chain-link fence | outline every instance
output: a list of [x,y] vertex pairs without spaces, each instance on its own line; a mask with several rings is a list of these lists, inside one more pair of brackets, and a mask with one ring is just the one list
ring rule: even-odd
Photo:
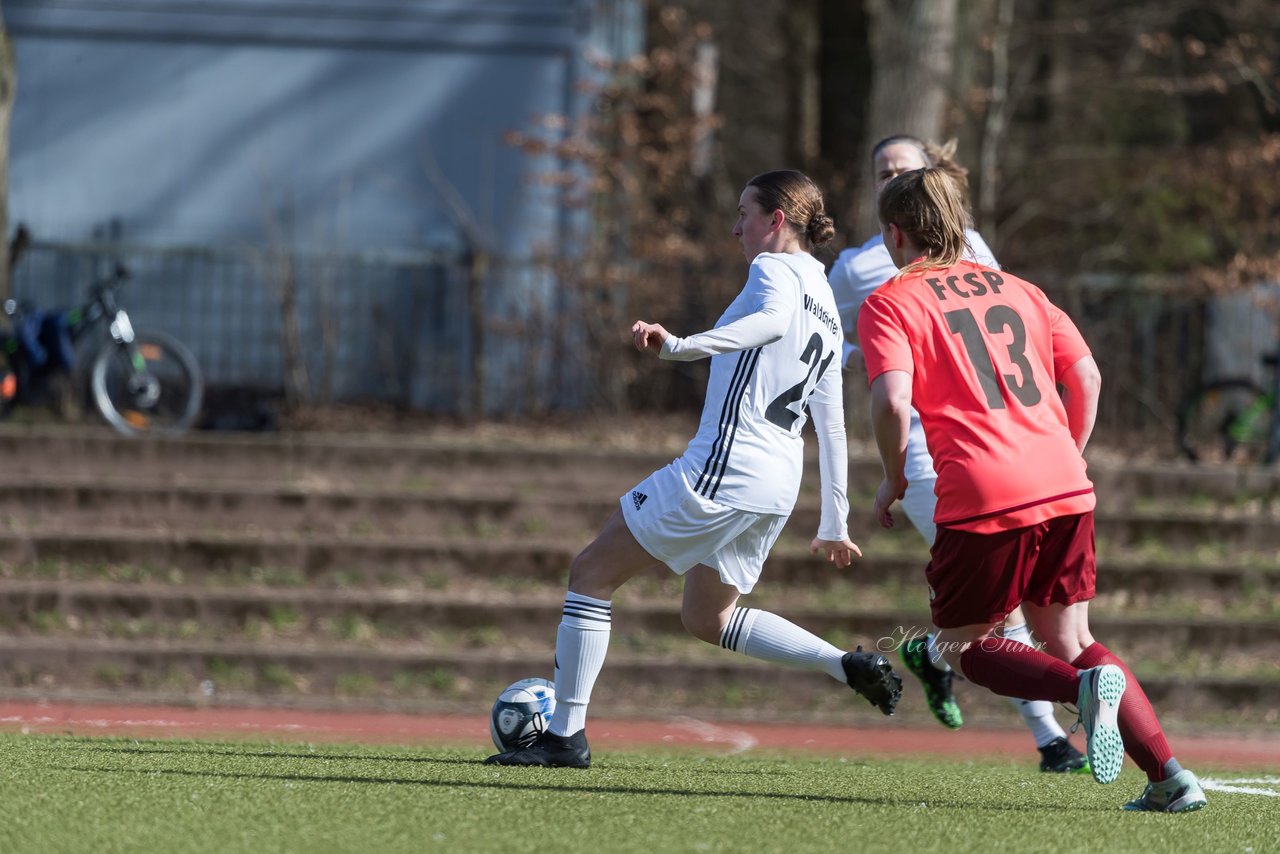
[[[534,263],[443,253],[304,256],[269,250],[160,249],[107,244],[35,243],[16,266],[14,296],[43,308],[76,304],[118,258],[132,273],[119,298],[139,326],[167,330],[192,348],[211,386],[249,388],[297,395],[304,402],[378,401],[415,410],[459,416],[516,415],[557,410],[600,409],[631,405],[693,409],[701,404],[703,372],[677,370],[664,380],[592,349],[613,346],[606,334],[587,348],[583,331],[599,308],[589,295],[558,288],[549,269]],[[1076,320],[1100,364],[1104,382],[1097,429],[1111,441],[1171,434],[1179,402],[1187,389],[1213,373],[1211,317],[1223,298],[1184,292],[1166,280],[1132,279],[1065,279],[1044,289]],[[668,295],[661,309],[679,316],[652,317],[685,334],[713,322],[720,309],[703,298],[724,291],[702,269],[685,281],[660,283]],[[851,435],[868,437],[862,376],[848,375]],[[1255,344],[1241,339],[1227,349],[1249,349],[1244,361],[1255,359]],[[623,394],[601,394],[601,386],[622,382]],[[620,328],[616,345],[625,352],[627,339]]]
[[1048,297],[1070,315],[1083,334],[1099,366],[1103,380],[1096,434],[1110,443],[1151,438],[1172,445],[1178,405],[1189,387],[1200,382],[1204,361],[1205,314],[1211,298],[1204,294],[1190,294],[1166,280],[1150,278],[1112,279],[1083,278],[1044,288]]
[[181,339],[194,353],[210,387],[248,388],[318,402],[376,400],[421,410],[454,413],[474,407],[475,334],[465,259],[441,254],[300,256],[278,251],[224,251],[148,248],[109,244],[33,243],[14,270],[13,296],[38,308],[68,307],[85,301],[92,284],[108,275],[118,260],[129,270],[129,279],[117,296],[138,327],[163,330]]

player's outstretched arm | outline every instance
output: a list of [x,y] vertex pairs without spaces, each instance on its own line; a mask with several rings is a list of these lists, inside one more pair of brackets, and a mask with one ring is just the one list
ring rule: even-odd
[[670,360],[689,361],[760,347],[778,340],[786,333],[791,321],[792,307],[784,303],[776,301],[767,303],[758,310],[724,326],[686,337],[671,336],[665,341],[660,357]]
[[736,319],[707,331],[684,337],[670,336],[661,350],[661,359],[688,361],[747,350],[777,341],[786,333],[800,304],[801,291],[796,275],[780,261],[772,258],[753,262],[747,283],[734,305],[746,310],[739,316],[732,306]]

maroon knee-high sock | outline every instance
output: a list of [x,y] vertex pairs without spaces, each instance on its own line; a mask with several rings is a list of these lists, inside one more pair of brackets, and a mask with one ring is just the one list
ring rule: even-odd
[[1003,696],[1034,700],[1045,700],[1074,703],[1078,698],[1079,676],[1077,668],[1065,662],[1016,641],[994,637],[972,644],[962,653],[960,663],[965,676],[972,682]]
[[1120,667],[1126,675],[1126,687],[1118,711],[1118,723],[1127,753],[1152,781],[1164,779],[1164,766],[1174,756],[1152,707],[1137,679],[1123,662],[1100,643],[1095,642],[1083,651],[1071,664],[1083,670],[1105,664],[1110,664]]

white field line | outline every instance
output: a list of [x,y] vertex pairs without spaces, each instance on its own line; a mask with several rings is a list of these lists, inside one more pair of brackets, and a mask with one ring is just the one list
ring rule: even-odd
[[1243,778],[1226,780],[1208,779],[1201,779],[1200,783],[1203,789],[1214,792],[1252,794],[1280,798],[1280,788],[1259,788],[1255,786],[1241,784],[1267,784],[1280,787],[1280,777],[1258,777],[1256,778]]
[[756,738],[748,732],[715,725],[708,722],[689,717],[682,716],[674,719],[672,724],[677,727],[688,731],[699,737],[703,742],[726,743],[730,746],[730,755],[747,751],[756,746],[758,742]]

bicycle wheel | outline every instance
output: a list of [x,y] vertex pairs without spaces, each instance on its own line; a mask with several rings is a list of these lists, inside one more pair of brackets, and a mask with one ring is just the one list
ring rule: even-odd
[[202,375],[194,357],[186,347],[170,336],[157,332],[137,331],[134,340],[142,364],[136,367],[131,362],[128,348],[110,340],[99,351],[92,362],[90,385],[94,403],[108,423],[124,435],[180,434],[189,429],[199,415],[204,387]]
[[1179,412],[1177,439],[1179,449],[1191,461],[1201,463],[1260,463],[1266,459],[1271,426],[1273,401],[1268,394],[1249,380],[1234,379],[1219,381],[1203,386],[1187,397]]

